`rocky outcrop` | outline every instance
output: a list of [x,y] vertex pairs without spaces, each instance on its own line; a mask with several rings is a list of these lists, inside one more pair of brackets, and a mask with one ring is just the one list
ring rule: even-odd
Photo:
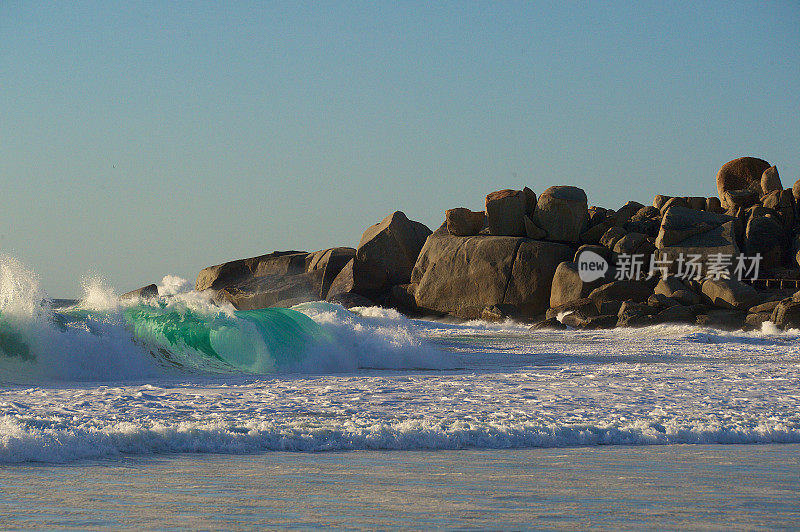
[[555,186],[547,189],[539,197],[533,219],[534,223],[546,232],[548,240],[554,241],[575,243],[579,241],[580,235],[586,230],[588,221],[588,209],[586,193],[581,189],[571,186]]
[[308,253],[299,251],[277,251],[272,253],[250,258],[236,260],[205,268],[198,274],[195,285],[197,292],[209,289],[218,290],[227,286],[233,285],[249,277],[258,277],[270,275],[297,275],[305,272],[305,263]]
[[502,304],[514,305],[525,318],[544,313],[549,306],[551,284],[558,264],[571,259],[574,252],[572,248],[556,243],[530,240],[526,238],[479,235],[468,237],[453,237],[444,226],[430,236],[422,250],[413,271],[411,283],[417,285],[415,302],[422,311],[435,314],[448,314],[467,319],[479,318],[484,308]]
[[[800,181],[791,190],[783,188],[776,168],[761,159],[746,157],[727,162],[716,175],[720,198],[655,196],[652,207],[630,200],[616,210],[588,205],[585,191],[573,186],[548,187],[538,198],[530,188],[499,190],[486,195],[486,213],[460,208],[446,210],[444,223],[435,233],[397,211],[365,231],[357,248],[335,248],[309,253],[298,251],[277,252],[209,267],[199,273],[195,287],[213,292],[217,301],[227,301],[239,308],[286,305],[323,297],[347,306],[388,305],[410,315],[437,314],[466,318],[529,320],[548,312],[542,327],[602,328],[616,326],[640,326],[661,323],[693,323],[718,327],[756,327],[773,317],[784,326],[793,326],[797,297],[777,303],[786,290],[767,294],[747,284],[724,277],[738,275],[738,254],[761,255],[760,273],[782,282],[769,282],[768,287],[784,287],[784,280],[800,279],[800,229],[797,209]],[[621,261],[640,257],[628,272]],[[125,297],[138,297],[148,290],[127,293]]]
[[310,253],[306,260],[306,272],[310,272],[321,270],[322,274],[321,283],[319,293],[320,298],[326,298],[333,282],[348,262],[354,259],[356,250],[348,247],[337,247]]
[[[665,212],[655,243],[657,248],[661,249],[678,245],[690,238],[706,233],[727,223],[734,221],[734,217],[702,211],[698,211],[680,206],[674,206]],[[711,235],[704,235],[711,238]]]
[[290,307],[300,303],[324,299],[319,292],[322,282],[322,269],[295,275],[269,275],[248,277],[234,284],[229,285],[217,290],[214,296],[215,301],[220,302],[225,301],[233,305],[236,309],[243,310],[257,309],[269,307]]
[[353,248],[332,248],[312,253],[295,251],[277,252],[250,258],[233,261],[206,268],[200,272],[196,281],[195,288],[199,291],[209,290],[213,292],[215,300],[228,302],[238,309],[253,309],[274,306],[290,306],[299,302],[324,299],[334,279],[347,261],[356,254]]
[[726,202],[726,192],[747,189],[755,191],[759,196],[764,194],[761,188],[761,179],[763,174],[771,165],[767,162],[761,159],[750,157],[742,157],[730,161],[721,167],[717,174],[716,180],[719,197],[725,207],[731,207]]

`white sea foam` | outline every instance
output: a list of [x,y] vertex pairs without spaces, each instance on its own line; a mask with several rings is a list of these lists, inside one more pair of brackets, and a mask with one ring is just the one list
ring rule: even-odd
[[189,281],[178,276],[174,275],[165,275],[157,286],[158,290],[160,296],[172,296],[184,293],[191,292],[193,287]]
[[[372,308],[347,309],[327,303],[307,303],[294,308],[316,321],[329,335],[332,347],[309,353],[305,360],[272,377],[192,372],[163,366],[132,337],[118,318],[123,308],[102,313],[90,325],[56,328],[34,275],[14,260],[0,261],[0,312],[24,332],[37,356],[36,363],[6,356],[0,367],[0,462],[56,461],[109,457],[122,453],[310,451],[365,449],[434,449],[639,444],[800,442],[800,331],[780,331],[767,324],[760,331],[729,332],[688,325],[669,325],[605,331],[530,331],[522,324],[410,320],[391,310]],[[220,313],[201,293],[178,291],[163,303],[170,308],[190,308],[199,313]],[[91,315],[89,305],[97,296],[89,295],[81,306]],[[102,296],[97,304],[109,308]]]
[[119,306],[119,298],[114,289],[105,278],[98,274],[86,275],[82,280],[81,285],[83,292],[80,302],[81,307],[96,310],[116,310]]
[[[86,317],[78,319],[56,315],[49,307],[40,304],[47,297],[39,287],[37,276],[13,258],[0,259],[0,312],[4,321],[24,346],[25,356],[8,352],[0,357],[0,381],[33,383],[42,380],[79,381],[135,380],[179,373],[179,369],[171,366],[177,363],[185,370],[205,372],[231,371],[235,369],[200,352],[182,349],[164,358],[161,348],[170,347],[134,336],[123,314],[126,308],[142,303],[134,300],[120,301],[114,289],[99,275],[88,277],[82,282],[84,293],[76,309]],[[191,290],[187,281],[174,276],[165,276],[161,283],[165,294],[159,304],[165,312],[190,313],[213,324],[221,313],[238,324],[241,338],[217,334],[215,342],[228,341],[222,348],[248,341],[257,359],[248,362],[245,369],[252,372],[286,372],[325,373],[354,371],[360,368],[443,368],[452,366],[448,356],[416,335],[413,323],[394,311],[362,309],[362,317],[338,305],[322,302],[303,305],[297,308],[318,322],[327,335],[308,343],[300,360],[281,363],[281,353],[272,353],[260,341],[261,336],[250,321],[237,319],[232,305],[213,303],[208,295]]]
[[456,365],[453,357],[430,344],[419,335],[415,323],[393,310],[377,308],[356,308],[350,311],[339,305],[323,302],[297,304],[293,309],[306,314],[331,335],[333,342],[320,351],[312,352],[296,369],[309,372],[352,371],[361,368],[390,369],[440,369],[451,368]]

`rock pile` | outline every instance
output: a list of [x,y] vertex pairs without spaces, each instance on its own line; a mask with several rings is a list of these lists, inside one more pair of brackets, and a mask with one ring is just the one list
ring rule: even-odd
[[729,328],[758,327],[766,320],[783,327],[800,327],[800,294],[758,290],[740,278],[742,263],[735,260],[760,255],[760,278],[800,279],[799,180],[792,189],[784,189],[776,167],[761,159],[744,157],[723,164],[716,177],[718,197],[671,197],[658,194],[649,206],[631,200],[615,210],[589,205],[585,191],[575,186],[552,186],[537,196],[530,188],[497,190],[486,195],[485,212],[459,208],[446,210],[444,223],[434,232],[398,211],[366,230],[356,248],[332,248],[311,253],[295,251],[278,252],[209,267],[199,273],[195,289],[212,291],[215,298],[243,309],[296,304],[301,301],[325,299],[349,306],[374,304],[394,307],[409,314],[500,320],[508,318],[536,322],[536,328],[555,327],[594,328],[648,325],[658,323],[692,323]]

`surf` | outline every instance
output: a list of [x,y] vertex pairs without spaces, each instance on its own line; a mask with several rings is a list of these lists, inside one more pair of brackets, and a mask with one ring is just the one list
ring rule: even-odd
[[168,275],[162,280],[164,297],[121,301],[101,278],[85,279],[83,296],[77,303],[67,306],[55,305],[40,288],[37,275],[12,257],[1,257],[0,262],[0,381],[25,382],[40,379],[91,381],[142,379],[180,375],[188,373],[235,374],[309,373],[354,371],[360,368],[444,368],[452,365],[446,355],[419,338],[411,321],[397,313],[383,316],[374,309],[359,315],[334,304],[323,302],[303,304],[292,309],[274,308],[239,310],[212,302],[210,298],[189,288],[187,281]]

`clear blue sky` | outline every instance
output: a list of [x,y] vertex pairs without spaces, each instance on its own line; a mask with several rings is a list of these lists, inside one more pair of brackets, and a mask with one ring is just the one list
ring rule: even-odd
[[583,186],[591,203],[616,208],[630,198],[649,204],[654,194],[714,196],[716,171],[726,160],[743,155],[759,156],[777,164],[785,187],[800,177],[800,2],[692,2],[568,3],[512,2],[378,3],[26,2],[0,1],[0,252],[16,256],[39,273],[51,297],[77,295],[81,275],[99,271],[121,292],[174,273],[192,279],[203,266],[280,249],[317,249],[339,245],[355,246],[365,228],[397,209],[435,229],[442,221],[444,209],[460,206],[481,210],[486,192],[528,185],[537,193],[554,184]]

